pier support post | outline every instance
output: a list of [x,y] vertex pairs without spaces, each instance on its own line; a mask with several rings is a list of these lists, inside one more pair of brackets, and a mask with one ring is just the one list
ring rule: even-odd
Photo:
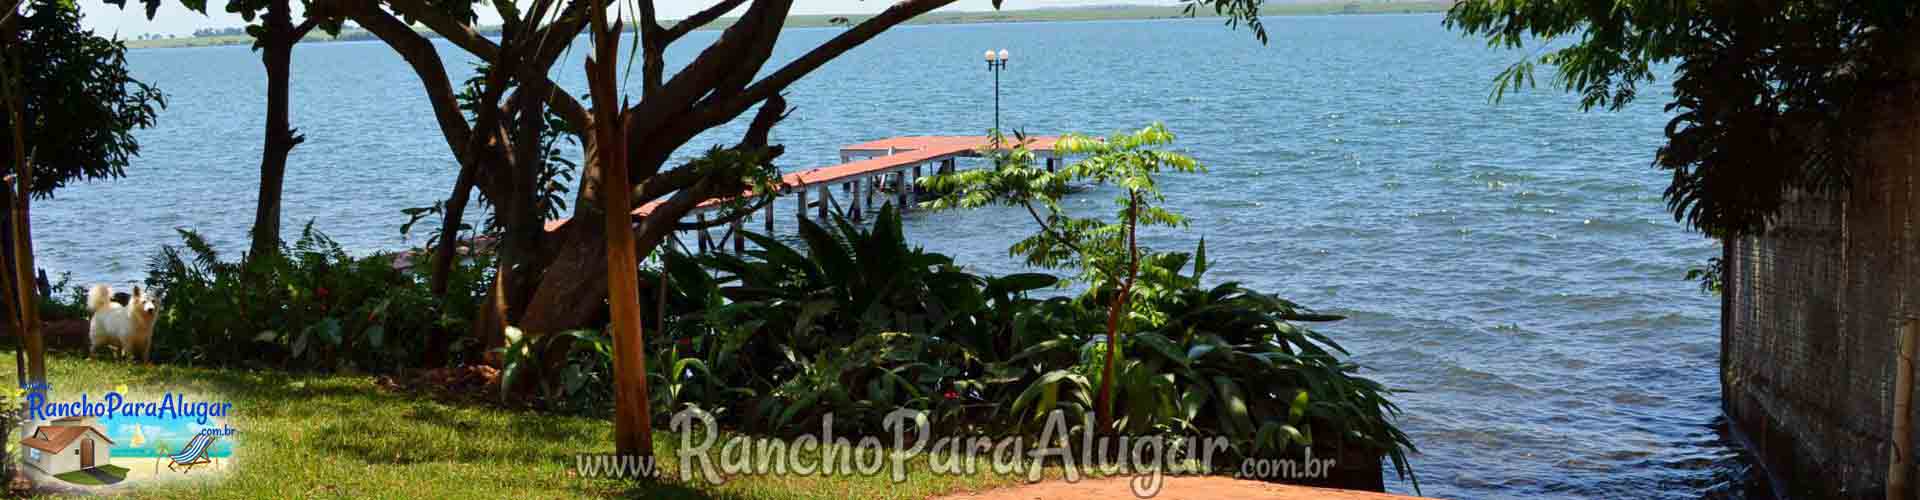
[[803,221],[807,219],[808,201],[809,188],[804,187],[800,187],[797,192],[798,206],[796,211],[797,221]]
[[862,199],[864,198],[861,187],[862,179],[855,179],[850,184],[850,201],[849,216],[853,221],[858,222],[862,220]]
[[831,201],[831,186],[823,183],[819,188],[820,198],[818,205],[818,209],[817,216],[823,225],[829,220],[828,212]]
[[918,182],[922,175],[922,168],[924,164],[917,164],[913,167],[912,174],[912,179],[908,182],[909,189],[910,201],[917,205],[918,201],[920,188]]
[[904,169],[894,172],[894,179],[896,192],[895,194],[900,211],[903,212],[909,207],[908,200],[909,194],[907,190],[907,173]]
[[731,227],[730,234],[733,241],[734,253],[738,255],[744,254],[745,246],[744,232],[741,218],[735,218],[731,223]]
[[776,193],[775,198],[769,200],[765,208],[764,219],[764,231],[767,236],[772,236],[774,232],[775,205],[778,198]]
[[711,236],[706,225],[706,218],[703,212],[696,214],[697,230],[697,248],[700,253],[708,253],[711,242]]

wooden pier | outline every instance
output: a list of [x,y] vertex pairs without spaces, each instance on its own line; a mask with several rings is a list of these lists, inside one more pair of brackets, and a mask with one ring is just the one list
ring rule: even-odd
[[[807,219],[810,206],[816,217],[826,219],[830,209],[859,221],[874,209],[876,196],[894,196],[896,206],[904,210],[918,203],[918,190],[912,188],[923,175],[951,172],[958,169],[958,158],[977,157],[991,145],[991,138],[984,136],[903,136],[850,145],[839,149],[840,164],[784,174],[775,197],[796,196],[799,200],[793,205],[796,218]],[[716,239],[707,229],[696,229],[697,246],[701,252],[723,250],[730,241],[736,253],[745,251],[745,239],[740,237],[746,221],[756,214],[732,222],[726,232]],[[1054,151],[1055,137],[1028,137],[1023,144],[1052,171],[1062,165],[1062,157]],[[724,206],[736,196],[711,198],[698,204],[688,215],[704,226],[709,213]],[[772,235],[778,202],[768,204],[757,217],[767,233]],[[662,198],[633,210],[635,218],[647,217],[662,202]],[[565,220],[554,220],[546,224],[549,230],[556,228]],[[840,186],[840,199],[832,190]]]

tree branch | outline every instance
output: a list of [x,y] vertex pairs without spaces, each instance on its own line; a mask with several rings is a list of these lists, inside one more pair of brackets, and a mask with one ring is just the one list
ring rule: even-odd
[[[10,37],[16,30],[20,19],[24,17],[21,11],[27,0],[13,0],[4,2],[7,7],[5,12],[0,12],[0,34],[4,34]],[[0,40],[0,44],[12,43],[12,40]]]
[[733,100],[730,107],[744,108],[780,92],[797,80],[850,50],[866,42],[894,26],[935,9],[951,4],[956,0],[903,0],[818,46],[761,80],[753,84]]
[[499,46],[486,38],[467,24],[459,22],[419,0],[386,0],[394,12],[421,23],[450,42],[486,61],[493,62],[498,58]]
[[[723,32],[718,40],[704,50],[695,60],[664,83],[658,95],[649,95],[630,112],[639,115],[641,126],[630,132],[629,137],[648,135],[661,124],[667,122],[674,116],[692,107],[701,97],[711,93],[720,81],[752,60],[762,45],[769,51],[774,41],[763,36],[763,27],[785,17],[787,9],[778,7],[791,6],[791,0],[756,0],[740,20]],[[753,65],[748,71],[757,73],[758,65]]]
[[653,33],[662,30],[657,18],[656,7],[653,0],[637,0],[640,18],[637,27],[640,30],[644,46],[647,42],[647,40]]
[[1084,255],[1086,254],[1076,243],[1068,238],[1052,224],[1044,221],[1033,207],[1030,201],[1022,200],[1022,204],[1035,222],[1041,228],[1043,232],[1052,235],[1054,239],[1067,247],[1076,253]]
[[[691,120],[689,115],[698,111],[702,98],[711,95],[733,95],[738,87],[751,79],[770,54],[785,17],[792,4],[792,0],[756,0],[740,21],[729,27],[689,65],[677,73],[656,92],[647,94],[640,103],[626,110],[623,115],[633,122],[624,139],[635,146],[630,155],[632,180],[643,179],[657,172],[660,165],[678,148],[697,134],[745,111],[745,106],[728,113],[701,113],[701,119]],[[712,118],[721,116],[726,118],[718,121]]]
[[[313,17],[306,17],[303,22],[295,27],[290,34],[289,39],[296,43],[304,38],[316,27],[321,18]],[[309,11],[309,15],[315,12]]]
[[731,11],[743,4],[745,0],[722,0],[721,2],[681,20],[664,32],[663,46],[669,44],[688,33],[711,23],[726,13]]
[[406,60],[419,77],[431,104],[445,140],[462,165],[474,160],[466,155],[466,146],[471,132],[465,116],[459,108],[452,85],[445,72],[445,66],[431,42],[411,29],[391,14],[383,10],[372,0],[359,0],[341,5],[347,17],[388,44]]
[[[394,6],[395,11],[418,21],[443,38],[481,59],[490,63],[500,63],[502,54],[500,47],[467,24],[460,23],[430,8],[419,0],[388,0],[389,4]],[[581,130],[585,130],[591,121],[588,111],[576,98],[549,80],[546,86],[549,93],[547,103],[558,114]],[[548,64],[534,66],[542,68],[551,67],[550,59],[541,59]],[[571,32],[577,33],[581,28],[576,25]],[[590,3],[584,0],[574,3],[583,4]],[[562,29],[553,32],[557,33],[566,31]]]
[[642,219],[636,242],[661,241],[669,231],[678,229],[678,219],[690,211],[700,203],[711,196],[711,179],[703,178],[690,187],[677,192],[656,208],[647,216]]
[[637,0],[639,4],[640,18],[638,26],[638,35],[641,42],[643,83],[642,98],[658,93],[664,72],[664,50],[671,42],[664,39],[657,17],[653,0]]

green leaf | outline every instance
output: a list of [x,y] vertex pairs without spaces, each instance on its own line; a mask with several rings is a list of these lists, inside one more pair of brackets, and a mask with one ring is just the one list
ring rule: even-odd
[[1196,419],[1201,409],[1209,399],[1209,391],[1204,385],[1194,385],[1188,387],[1182,396],[1181,405],[1184,412],[1184,418],[1190,422]]
[[1193,278],[1196,282],[1202,278],[1209,268],[1209,263],[1206,251],[1206,241],[1203,236],[1198,244],[1194,257],[1194,263]]
[[299,334],[291,347],[291,353],[294,358],[300,358],[306,352],[310,329]]
[[1127,405],[1125,413],[1128,417],[1127,427],[1134,432],[1139,433],[1149,430],[1158,406],[1158,394],[1151,379],[1153,374],[1143,364],[1133,363],[1125,376],[1120,378],[1126,385]]
[[803,411],[813,406],[819,398],[820,394],[817,392],[810,392],[805,394],[784,409],[778,419],[778,424],[783,427],[790,425],[793,419]]
[[1166,359],[1182,366],[1190,365],[1190,358],[1185,354],[1169,339],[1158,333],[1147,332],[1133,335],[1131,339],[1137,344],[1147,346]]
[[1309,406],[1309,395],[1307,391],[1300,390],[1289,406],[1288,423],[1296,425],[1300,424]]
[[811,219],[801,219],[799,231],[802,238],[806,243],[813,260],[824,272],[828,281],[834,283],[849,283],[856,270],[853,262],[839,242],[832,234]]
[[1061,382],[1079,376],[1067,370],[1056,370],[1042,375],[1039,379],[1027,387],[1015,401],[1011,411],[1017,415],[1031,403],[1033,406],[1033,414],[1036,419],[1041,418],[1057,404],[1058,398],[1058,386]]
[[1009,293],[1018,293],[1051,287],[1058,283],[1060,279],[1051,275],[1039,273],[1020,273],[1000,277],[992,280],[991,285],[999,290]]
[[384,343],[385,331],[383,326],[377,324],[368,328],[364,333],[371,346],[377,349],[384,348]]
[[562,370],[561,377],[566,394],[573,394],[578,392],[581,387],[583,387],[586,380],[580,365],[570,363]]
[[337,318],[327,317],[322,320],[318,325],[317,333],[321,339],[331,345],[336,346],[341,344],[343,340],[342,331],[342,324]]
[[1247,403],[1243,394],[1237,384],[1231,379],[1225,376],[1215,376],[1213,380],[1220,393],[1223,411],[1220,416],[1224,428],[1228,429],[1230,434],[1239,435],[1244,435],[1253,431],[1251,420]]
[[1305,446],[1311,445],[1311,440],[1307,438],[1297,426],[1293,425],[1282,425],[1278,427],[1286,438],[1286,441],[1278,444],[1283,447],[1290,443],[1296,443]]

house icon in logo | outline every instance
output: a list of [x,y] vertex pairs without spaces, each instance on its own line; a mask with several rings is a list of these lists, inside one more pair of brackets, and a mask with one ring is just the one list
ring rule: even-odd
[[36,427],[31,435],[20,442],[27,450],[25,463],[47,474],[56,475],[110,465],[112,441],[92,417],[66,417],[51,421],[46,425]]

